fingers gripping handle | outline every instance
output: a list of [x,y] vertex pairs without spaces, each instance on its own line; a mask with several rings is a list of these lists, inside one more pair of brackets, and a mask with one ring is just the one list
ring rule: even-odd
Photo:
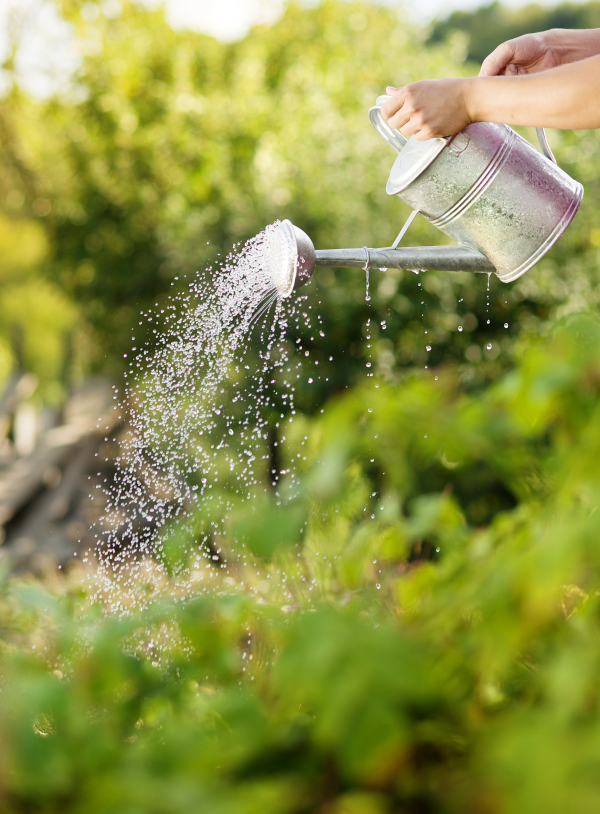
[[399,131],[391,127],[387,121],[382,116],[381,108],[391,97],[386,95],[382,95],[377,98],[375,106],[369,109],[369,118],[372,124],[385,141],[399,153],[406,144],[407,140]]

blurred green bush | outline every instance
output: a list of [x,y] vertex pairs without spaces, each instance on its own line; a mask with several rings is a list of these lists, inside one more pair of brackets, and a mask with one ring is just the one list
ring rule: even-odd
[[[0,804],[5,812],[344,812],[488,812],[524,814],[541,807],[550,814],[595,812],[598,807],[599,668],[600,472],[600,322],[577,316],[558,327],[550,338],[528,347],[517,367],[478,396],[459,395],[448,377],[437,382],[421,372],[396,385],[364,388],[340,397],[309,427],[313,445],[307,456],[299,494],[290,506],[279,547],[272,542],[273,517],[265,517],[265,547],[259,551],[260,524],[235,520],[236,547],[249,546],[243,560],[225,555],[211,565],[213,591],[203,594],[200,574],[195,595],[182,601],[158,599],[145,610],[117,618],[88,606],[76,579],[71,591],[7,580],[0,599],[2,702],[0,709]],[[374,494],[364,490],[368,469],[381,486]],[[477,506],[464,483],[479,480]],[[511,506],[498,508],[494,501],[500,491]],[[299,508],[309,516],[304,527]]]

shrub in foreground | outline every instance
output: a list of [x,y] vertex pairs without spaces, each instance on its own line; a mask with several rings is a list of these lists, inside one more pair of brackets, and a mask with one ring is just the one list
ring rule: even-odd
[[[528,348],[514,372],[476,398],[456,394],[443,377],[408,379],[397,387],[352,392],[340,398],[310,429],[314,441],[293,512],[302,504],[309,520],[299,540],[217,572],[214,591],[182,601],[159,599],[145,611],[118,618],[85,608],[84,597],[7,580],[1,602],[0,803],[5,812],[300,812],[355,814],[398,812],[551,813],[597,811],[600,803],[600,710],[598,701],[600,561],[600,398],[600,325],[581,317],[562,327],[548,344]],[[501,494],[505,505],[494,509],[493,495]],[[471,498],[477,489],[481,515]],[[255,522],[249,540],[261,534]]]

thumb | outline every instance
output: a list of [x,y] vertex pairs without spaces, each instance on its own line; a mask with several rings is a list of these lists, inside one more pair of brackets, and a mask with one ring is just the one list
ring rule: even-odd
[[386,89],[386,93],[389,95],[391,95],[399,90],[400,89],[393,86],[387,86]]
[[506,68],[513,59],[515,55],[514,42],[508,41],[497,47],[483,62],[478,76],[495,76],[500,75],[502,71]]

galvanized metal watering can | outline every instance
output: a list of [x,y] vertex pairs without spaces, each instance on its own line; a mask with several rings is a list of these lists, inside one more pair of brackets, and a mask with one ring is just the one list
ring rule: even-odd
[[399,197],[460,245],[456,246],[315,250],[310,237],[285,219],[269,237],[265,263],[281,297],[286,297],[309,280],[316,265],[343,267],[390,267],[426,270],[493,272],[504,282],[515,280],[537,263],[562,235],[575,215],[583,197],[583,186],[558,167],[550,150],[543,130],[537,130],[544,156],[506,124],[474,123],[453,137],[432,139],[422,142],[406,139],[383,118],[380,107],[391,97],[381,96],[369,111],[369,118],[378,132],[399,154],[391,171],[385,191]]
[[436,138],[421,142],[405,138],[382,117],[381,106],[391,97],[381,96],[369,113],[370,120],[378,132],[399,154],[389,176],[386,191],[399,197],[458,243],[482,252],[494,265],[497,276],[504,282],[514,281],[540,260],[562,235],[574,217],[583,197],[583,186],[556,165],[542,129],[537,130],[544,156],[507,125],[490,123],[473,123],[452,138]]

